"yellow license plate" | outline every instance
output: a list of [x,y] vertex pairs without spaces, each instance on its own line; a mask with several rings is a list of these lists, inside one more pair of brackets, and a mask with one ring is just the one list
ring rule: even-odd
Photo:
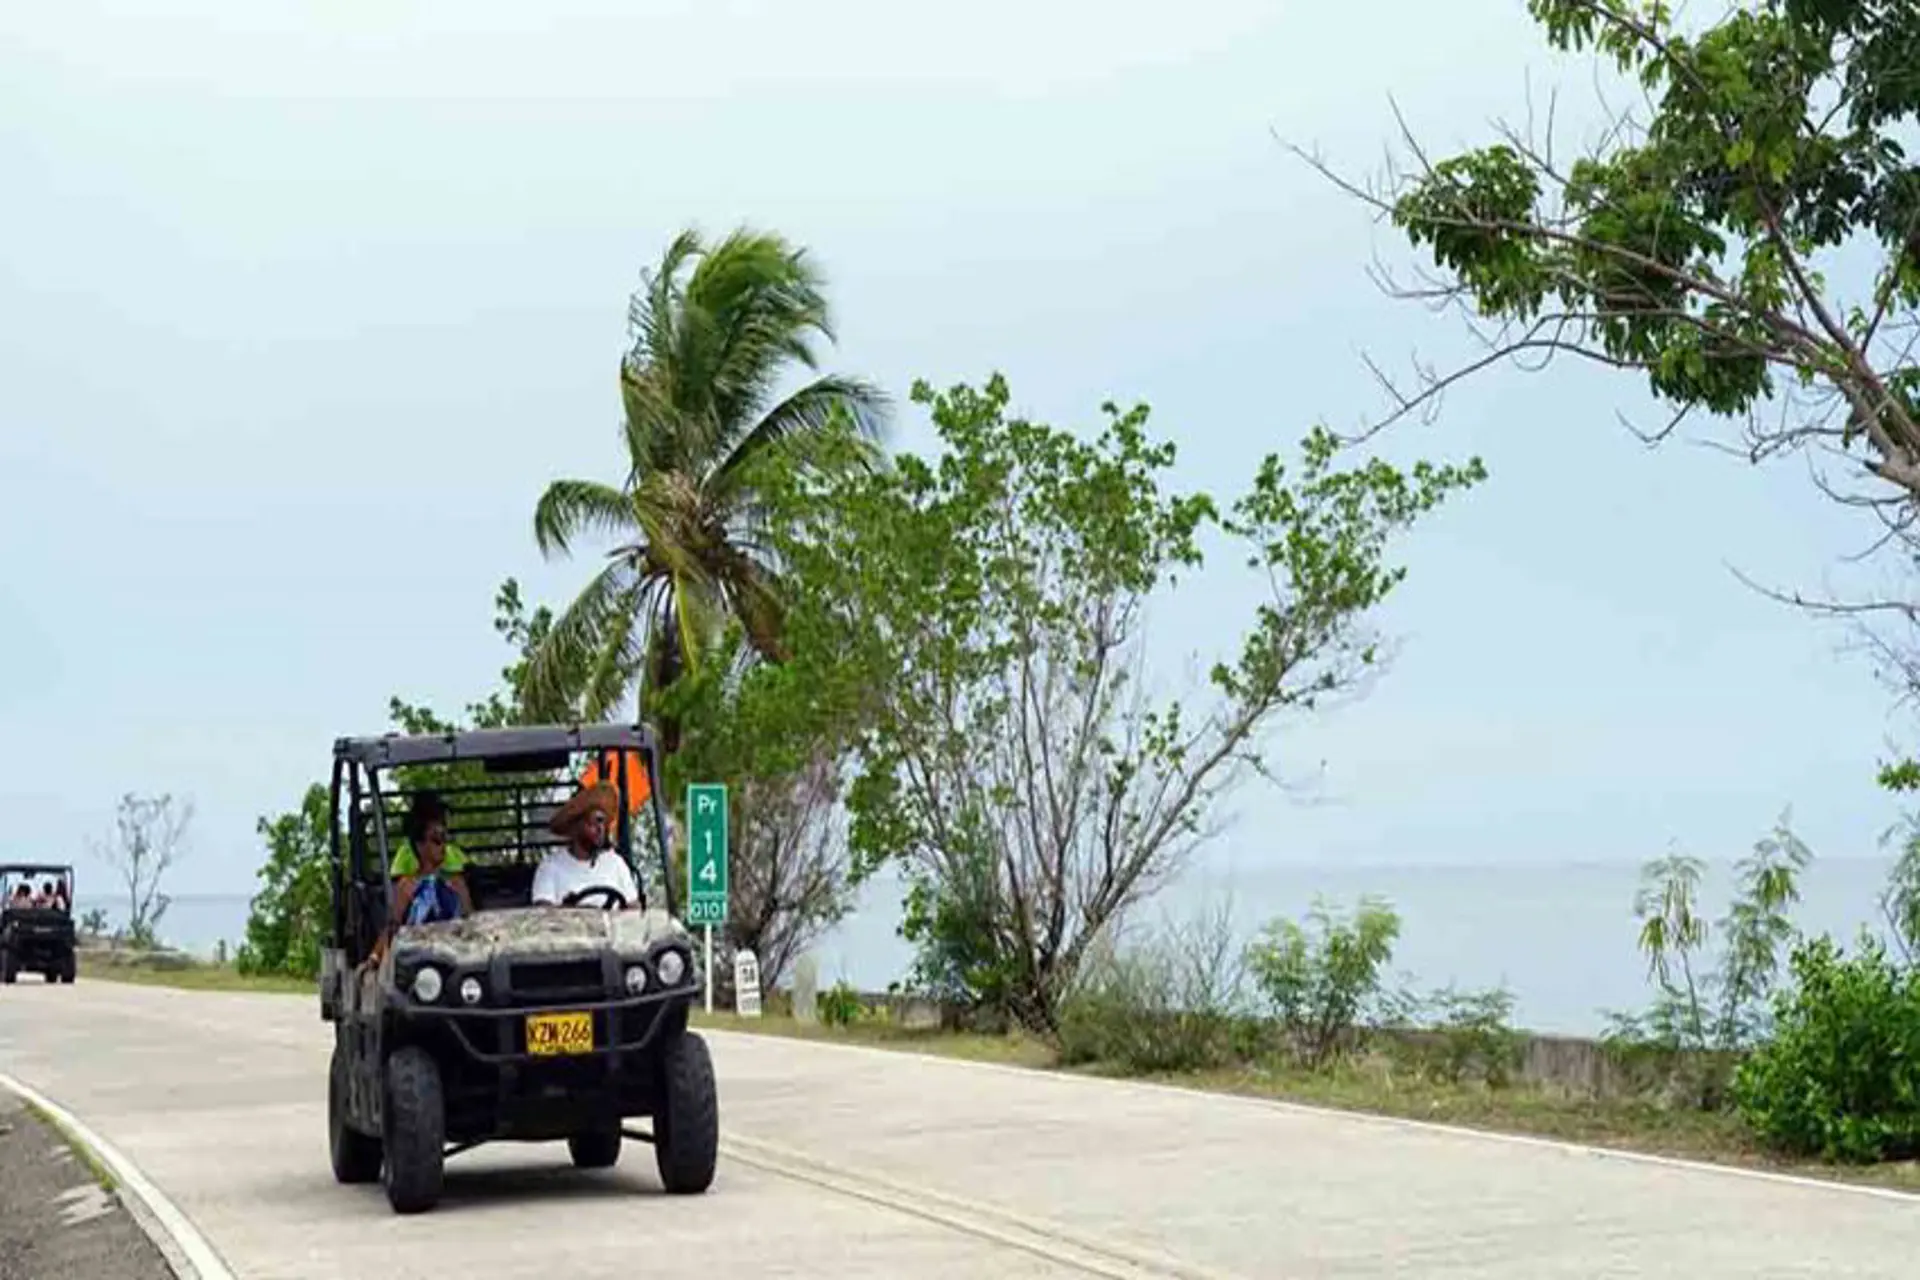
[[528,1053],[543,1056],[568,1055],[590,1053],[594,1047],[592,1014],[587,1012],[528,1015],[526,1021],[526,1044]]

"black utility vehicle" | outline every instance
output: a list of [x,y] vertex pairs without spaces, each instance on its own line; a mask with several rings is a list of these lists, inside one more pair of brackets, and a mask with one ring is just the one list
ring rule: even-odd
[[45,864],[0,864],[0,982],[13,984],[21,972],[39,972],[47,982],[73,983],[77,975],[76,938],[71,909],[74,877],[71,866]]
[[[653,1144],[660,1179],[669,1193],[704,1193],[714,1176],[719,1137],[716,1089],[708,1048],[686,1025],[698,982],[690,936],[675,914],[655,743],[643,725],[522,728],[339,740],[332,755],[332,933],[322,957],[321,1013],[336,1026],[329,1085],[330,1154],[337,1179],[351,1184],[381,1180],[393,1209],[405,1214],[433,1208],[442,1194],[444,1159],[489,1141],[567,1141],[576,1166],[601,1169],[617,1162],[624,1136]],[[641,887],[641,902],[596,885],[556,906],[530,904],[536,865],[549,853],[570,857],[546,822],[590,769],[619,791],[611,844]],[[463,853],[472,915],[392,929],[393,860],[412,799],[428,789],[445,801],[449,844]],[[648,1131],[624,1125],[639,1117],[652,1120]]]

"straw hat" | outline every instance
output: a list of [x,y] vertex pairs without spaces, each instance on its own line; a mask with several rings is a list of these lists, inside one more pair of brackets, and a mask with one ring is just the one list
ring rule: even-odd
[[554,834],[567,835],[593,809],[601,809],[611,827],[618,817],[618,795],[614,788],[603,784],[581,789],[568,799],[548,821],[548,827]]

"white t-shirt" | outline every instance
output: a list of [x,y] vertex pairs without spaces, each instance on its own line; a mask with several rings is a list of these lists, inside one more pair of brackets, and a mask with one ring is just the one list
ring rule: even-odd
[[[532,902],[559,905],[570,895],[588,887],[601,886],[617,890],[629,906],[638,906],[640,896],[632,871],[618,853],[610,849],[599,852],[591,863],[584,862],[567,850],[555,849],[546,854],[536,869],[531,892]],[[609,903],[603,898],[595,898],[591,904],[604,907]]]

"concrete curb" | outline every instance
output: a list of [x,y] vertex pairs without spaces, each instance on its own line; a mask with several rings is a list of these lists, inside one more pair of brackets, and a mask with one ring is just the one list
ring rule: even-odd
[[102,1163],[131,1197],[122,1197],[134,1218],[181,1280],[236,1280],[233,1273],[191,1221],[125,1156],[58,1104],[11,1075],[0,1071],[0,1086],[52,1117]]
[[783,1039],[832,1052],[897,1058],[908,1057],[968,1070],[1050,1080],[1067,1087],[1090,1085],[1148,1094],[1212,1100],[1264,1111],[1337,1118],[1370,1126],[1551,1151],[1570,1157],[1612,1161],[1761,1182],[1819,1192],[1920,1205],[1920,1194],[1889,1187],[1616,1148],[1595,1146],[1566,1140],[1291,1101],[1209,1091],[1154,1081],[1082,1075],[1021,1066],[807,1038],[783,1037],[699,1026],[700,1034],[756,1040]]

